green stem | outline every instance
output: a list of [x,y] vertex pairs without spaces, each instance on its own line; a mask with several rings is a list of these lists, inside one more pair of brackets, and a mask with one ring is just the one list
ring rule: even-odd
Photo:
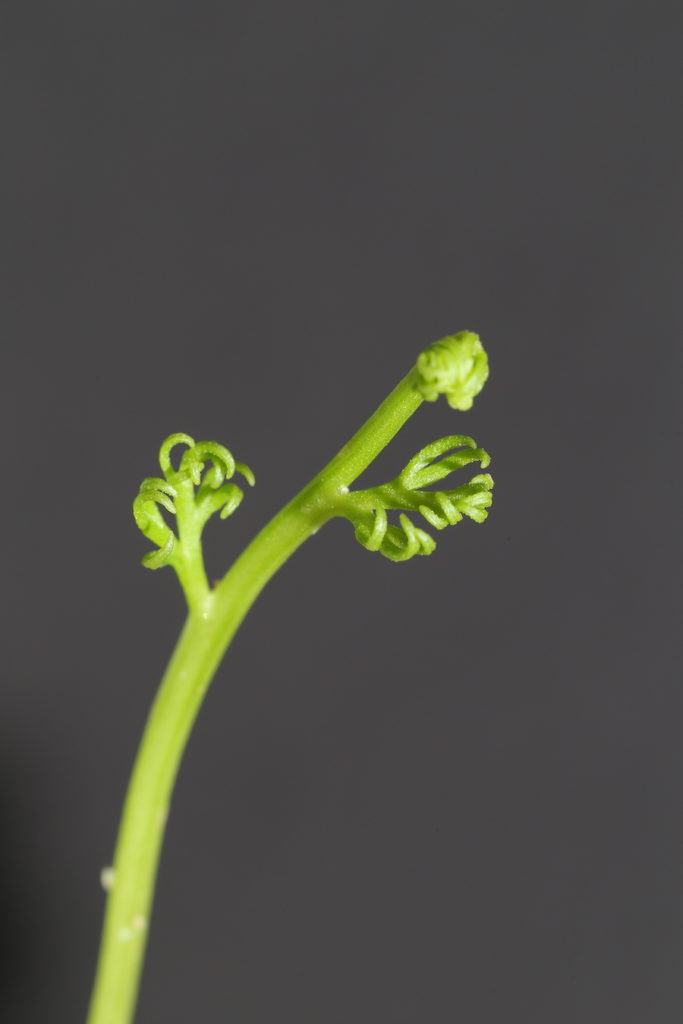
[[208,687],[231,640],[253,602],[271,577],[305,540],[335,514],[350,485],[375,458],[424,400],[414,387],[414,371],[409,373],[347,444],[311,482],[263,528],[213,591],[206,591],[201,551],[192,576],[187,569],[181,576],[191,610],[151,710],[136,759],[125,802],[114,859],[97,974],[87,1024],[130,1024],[133,1018],[144,955],[159,857],[175,778],[191,729]]
[[209,586],[205,570],[201,537],[201,525],[196,522],[196,513],[194,503],[194,488],[191,480],[185,480],[177,484],[176,506],[179,538],[175,567],[186,597],[190,611],[201,611],[209,594]]

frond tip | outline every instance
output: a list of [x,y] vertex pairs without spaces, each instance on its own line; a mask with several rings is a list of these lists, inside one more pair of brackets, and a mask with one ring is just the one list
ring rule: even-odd
[[445,394],[451,408],[465,411],[472,407],[474,398],[482,389],[488,377],[488,358],[478,335],[467,330],[436,341],[420,354],[415,367],[417,391],[428,401],[435,401],[440,394]]

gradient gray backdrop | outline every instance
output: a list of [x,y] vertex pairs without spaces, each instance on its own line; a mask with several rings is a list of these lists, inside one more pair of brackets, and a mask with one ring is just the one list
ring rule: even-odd
[[138,1019],[141,1024],[273,1024],[678,1024],[683,1013],[683,711],[673,568],[681,522],[674,439],[679,392],[680,120],[680,17],[669,3],[547,3],[93,2],[4,3],[0,11],[2,270],[3,645],[0,732],[0,1017],[9,1024],[81,1024],[88,998],[104,901],[97,874],[109,862],[124,788],[142,723],[184,612],[172,572],[146,573],[129,505],[165,434],[178,430],[221,441],[256,469],[258,484],[234,518],[209,529],[209,561],[216,576],[269,516],[333,454],[434,338],[465,327],[480,332],[490,352],[492,378],[471,414],[426,404],[379,463],[374,479],[394,474],[419,446],[446,433],[467,431],[492,452],[497,497],[490,521],[443,532],[435,556],[396,566],[359,548],[347,523],[333,523],[302,549],[261,596],[220,670],[188,749],[170,819]]

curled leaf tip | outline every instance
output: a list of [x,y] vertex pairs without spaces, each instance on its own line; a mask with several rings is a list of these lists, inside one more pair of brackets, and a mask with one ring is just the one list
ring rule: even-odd
[[452,409],[465,410],[471,408],[475,397],[481,391],[488,376],[488,357],[477,334],[465,330],[436,341],[419,355],[416,365],[416,388],[427,401],[435,401],[443,393]]
[[355,525],[355,537],[368,551],[378,551],[385,557],[394,562],[406,561],[416,555],[428,555],[434,550],[436,543],[431,536],[414,525],[407,515],[401,513],[399,517],[399,526],[389,525],[385,509],[379,506],[363,518],[359,517]]
[[246,480],[248,484],[252,487],[255,485],[255,476],[253,472],[246,464],[236,461],[235,466],[236,471],[240,473]]
[[180,444],[185,445],[190,448],[194,447],[195,443],[194,439],[188,435],[183,433],[178,432],[168,436],[162,443],[159,452],[159,463],[162,471],[166,477],[174,470],[171,461],[171,452],[173,448]]
[[183,454],[180,466],[182,471],[186,472],[195,486],[199,486],[202,481],[206,462],[210,464],[204,476],[204,480],[208,487],[215,489],[219,488],[225,480],[233,476],[235,469],[235,460],[227,448],[215,442],[207,441],[198,441]]
[[175,544],[175,536],[170,531],[168,538],[165,544],[161,547],[144,555],[141,561],[144,567],[153,570],[160,568],[167,564],[173,552]]

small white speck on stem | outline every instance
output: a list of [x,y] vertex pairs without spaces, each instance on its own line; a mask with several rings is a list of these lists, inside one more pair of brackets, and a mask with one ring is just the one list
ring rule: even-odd
[[147,918],[141,914],[135,914],[131,919],[129,926],[125,926],[119,929],[116,935],[117,940],[122,943],[128,942],[145,931],[147,927]]
[[101,869],[100,876],[100,882],[102,889],[106,892],[112,891],[115,880],[115,872],[113,866],[106,866]]

